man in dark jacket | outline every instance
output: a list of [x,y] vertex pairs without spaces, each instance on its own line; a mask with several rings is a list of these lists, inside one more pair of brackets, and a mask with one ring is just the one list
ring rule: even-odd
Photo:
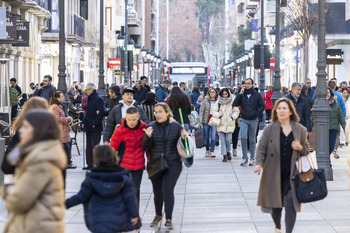
[[117,105],[119,104],[119,100],[121,96],[120,89],[120,87],[116,85],[111,85],[109,88],[109,99],[108,99],[106,104],[110,111]]
[[170,85],[170,81],[166,80],[164,80],[161,85],[159,85],[156,89],[156,100],[159,102],[163,102],[164,100],[168,95],[168,90]]
[[91,83],[88,83],[85,90],[88,96],[88,101],[86,109],[86,113],[84,117],[82,122],[82,126],[86,134],[86,157],[87,167],[82,168],[85,170],[90,170],[93,166],[93,148],[100,143],[101,135],[101,131],[103,130],[102,121],[105,114],[104,106],[104,102],[101,96],[97,93],[95,84]]
[[134,93],[135,92],[131,87],[130,89],[129,87],[124,89],[123,94],[123,101],[122,101],[110,111],[109,115],[108,115],[106,128],[105,128],[103,137],[103,141],[108,143],[110,140],[116,127],[116,126],[121,124],[126,115],[126,111],[129,107],[133,106],[137,108],[139,112],[140,116],[140,119],[145,122],[148,123],[148,119],[144,111],[140,105],[133,99]]
[[301,96],[302,86],[302,84],[297,82],[293,82],[292,87],[291,93],[287,94],[285,97],[289,99],[293,102],[295,108],[298,114],[300,119],[299,123],[306,127],[308,132],[312,131],[310,118],[311,114],[311,109],[309,105],[308,100]]
[[144,99],[145,101],[145,99],[147,92],[146,88],[141,85],[141,81],[136,81],[134,86],[133,89],[135,91],[134,95],[134,99],[138,102],[139,105]]
[[50,104],[50,99],[53,93],[56,92],[56,87],[55,87],[51,84],[52,82],[52,77],[49,75],[45,75],[43,81],[38,87],[33,94],[33,96],[39,96],[45,98]]
[[145,76],[141,76],[140,81],[141,79],[141,85],[146,89],[146,93],[149,93],[147,92],[151,91],[150,87],[151,86],[147,85],[147,77]]
[[247,141],[249,132],[250,154],[249,166],[254,166],[254,161],[256,142],[256,133],[258,125],[258,119],[265,109],[265,104],[262,97],[258,92],[254,90],[253,83],[253,79],[249,78],[245,80],[244,87],[242,87],[240,92],[234,101],[232,105],[236,107],[241,106],[241,112],[240,110],[241,118],[240,122],[241,138],[241,142],[242,146],[243,158],[240,166],[248,166],[248,158],[247,154],[248,148]]

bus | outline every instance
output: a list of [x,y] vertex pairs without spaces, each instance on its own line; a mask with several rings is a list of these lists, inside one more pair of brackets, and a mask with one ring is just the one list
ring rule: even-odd
[[178,82],[179,85],[181,81],[185,83],[187,87],[189,92],[191,92],[194,86],[196,86],[203,92],[204,88],[209,86],[210,68],[206,63],[200,62],[172,62],[169,71],[170,69],[170,73],[168,76],[168,80],[169,78],[171,82]]

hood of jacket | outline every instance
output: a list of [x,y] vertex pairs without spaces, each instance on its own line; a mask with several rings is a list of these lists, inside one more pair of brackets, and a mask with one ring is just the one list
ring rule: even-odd
[[120,170],[122,171],[108,172],[100,172],[92,171],[87,173],[87,181],[91,184],[93,189],[99,196],[107,198],[114,197],[118,195],[121,191],[125,184],[129,175],[129,171],[124,170],[124,171]]
[[48,162],[60,168],[60,169],[64,169],[65,168],[67,164],[67,160],[66,155],[63,149],[62,144],[59,140],[50,140],[48,141],[44,141],[36,143],[32,145],[25,149],[25,151],[29,151],[28,154],[23,161],[21,166],[26,166],[43,162]]

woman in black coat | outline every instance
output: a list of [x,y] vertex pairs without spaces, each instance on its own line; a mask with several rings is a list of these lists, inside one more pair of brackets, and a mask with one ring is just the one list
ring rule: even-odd
[[179,108],[181,108],[184,122],[184,124],[186,131],[189,131],[189,119],[188,115],[192,114],[191,113],[191,102],[188,96],[178,87],[173,87],[170,95],[166,101],[170,108],[173,113],[174,117],[177,122],[181,123],[180,115],[179,112]]
[[151,227],[158,227],[158,226],[162,219],[162,213],[163,203],[164,201],[166,220],[165,227],[169,230],[173,230],[174,228],[172,224],[172,214],[174,206],[174,188],[182,170],[182,163],[176,147],[178,139],[181,137],[183,138],[187,136],[187,132],[181,128],[181,125],[177,122],[171,122],[170,118],[172,115],[169,106],[165,103],[157,103],[155,106],[155,113],[156,121],[151,122],[145,132],[142,143],[143,148],[147,151],[148,161],[150,164],[163,156],[169,166],[168,170],[156,174],[150,177],[152,183],[154,195],[154,199],[156,215],[150,226]]

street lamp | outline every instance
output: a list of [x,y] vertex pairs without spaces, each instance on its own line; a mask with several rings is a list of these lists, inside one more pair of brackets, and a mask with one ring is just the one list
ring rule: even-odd
[[325,70],[326,68],[326,49],[325,38],[326,34],[325,17],[325,0],[318,0],[318,34],[317,38],[318,44],[318,58],[317,65],[318,71],[316,74],[317,78],[316,93],[316,100],[313,106],[312,110],[315,121],[316,149],[318,164],[320,169],[324,169],[325,176],[327,180],[333,180],[333,171],[330,165],[329,160],[329,133],[330,111],[330,107],[328,102],[326,99],[327,90],[326,81],[327,74]]
[[142,59],[143,63],[143,77],[145,74],[145,60],[147,53],[147,49],[144,45],[143,48],[141,50]]
[[249,56],[247,51],[245,51],[244,54],[244,59],[246,63],[245,68],[245,77],[247,80],[247,72],[248,64]]
[[[134,48],[134,44],[135,44],[133,39],[131,37],[127,44],[126,52],[128,55],[127,58],[128,58],[128,56],[133,56],[133,53],[132,52]],[[132,70],[133,70],[133,67],[128,68],[125,72],[125,74],[129,74],[126,76],[130,77],[128,79],[128,86],[131,87],[131,77],[129,73],[129,69]],[[125,59],[127,60],[124,61],[126,62],[124,63],[129,65],[128,63],[129,59]]]
[[103,15],[104,9],[104,1],[102,0],[100,0],[100,42],[99,69],[99,73],[98,92],[103,99],[105,100],[107,96],[106,91],[105,93],[104,74],[104,22],[103,24],[104,18],[104,13]]
[[299,58],[298,60],[299,56],[299,42],[300,36],[298,31],[296,29],[294,32],[294,36],[296,40],[296,48],[295,46],[296,51],[296,55],[295,60],[296,58],[295,62],[296,60],[296,82],[298,82],[298,77],[299,69],[298,64]]
[[139,55],[141,51],[141,46],[138,44],[135,45],[135,50],[137,65],[137,80],[139,80]]
[[[121,59],[121,55],[123,51],[124,42],[125,38],[126,37],[121,34],[123,33],[119,33],[118,37],[117,38],[119,46],[120,56],[119,56]],[[120,85],[122,81],[122,70],[120,65]]]

